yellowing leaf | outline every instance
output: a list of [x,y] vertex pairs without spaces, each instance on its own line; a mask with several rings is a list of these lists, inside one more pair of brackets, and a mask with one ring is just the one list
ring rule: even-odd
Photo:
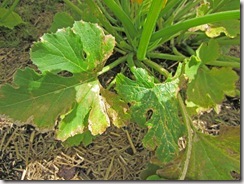
[[102,96],[106,102],[105,104],[107,111],[108,115],[112,121],[112,122],[116,127],[120,128],[124,126],[128,125],[128,124],[130,120],[130,115],[128,111],[129,106],[116,95],[116,94],[102,88],[101,93]]
[[[200,133],[195,133],[193,140],[192,152],[185,180],[234,180],[230,173],[233,171],[240,173],[240,127],[231,127],[221,126],[220,135],[215,137],[209,135],[205,135]],[[184,162],[185,156],[183,153],[179,157],[172,162],[165,165],[155,173],[159,175],[168,179],[178,179],[179,175],[181,174]]]
[[83,84],[75,87],[76,91],[77,91],[76,96],[76,101],[75,105],[72,110],[72,111],[65,115],[59,124],[59,129],[57,133],[57,138],[63,141],[70,137],[83,132],[89,129],[92,135],[102,134],[106,129],[106,128],[110,126],[110,121],[106,111],[104,99],[100,95],[100,86],[98,80],[94,80],[94,81]]
[[211,70],[203,68],[199,68],[196,76],[194,80],[193,80],[188,84],[187,93],[187,99],[200,106],[205,108],[214,107],[218,104],[219,104],[224,100],[225,96],[225,95],[234,96],[235,94],[235,83],[236,83],[238,79],[238,75],[230,68],[212,68]]
[[223,33],[227,36],[231,38],[233,38],[240,34],[240,21],[238,20],[226,20],[221,22],[211,24],[206,31],[205,34],[211,38],[212,38],[220,36],[221,33]]
[[[53,130],[56,122],[59,122],[56,134],[58,139],[64,141],[68,139],[69,144],[76,144],[75,141],[84,141],[89,142],[93,135],[102,134],[110,124],[110,119],[106,107],[106,102],[100,93],[101,87],[97,77],[97,73],[104,64],[106,59],[111,55],[115,43],[114,38],[110,35],[105,35],[100,27],[96,24],[81,22],[75,22],[72,28],[68,28],[59,30],[55,33],[44,35],[41,41],[34,44],[31,55],[34,63],[38,65],[43,74],[38,74],[34,71],[30,69],[20,70],[15,74],[13,85],[5,84],[0,89],[0,115],[5,115],[18,121],[22,124],[32,124],[42,130]],[[60,71],[69,71],[73,75],[70,77],[63,77],[55,74]]]

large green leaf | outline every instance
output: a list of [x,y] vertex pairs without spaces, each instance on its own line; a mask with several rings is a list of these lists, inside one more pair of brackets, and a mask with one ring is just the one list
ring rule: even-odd
[[[220,135],[215,137],[196,132],[193,139],[192,152],[185,180],[234,180],[230,173],[234,171],[240,174],[240,127],[231,127],[221,126]],[[172,162],[165,165],[160,169],[156,173],[161,176],[170,179],[178,179],[179,175],[181,174],[184,162],[185,156],[182,151],[181,156],[176,159]]]
[[[22,19],[18,14],[13,11],[8,14],[8,12],[11,10],[0,7],[0,26],[4,26],[8,28],[12,29],[16,26],[22,23],[24,23]],[[7,14],[9,15],[5,17],[6,14]]]
[[133,121],[137,122],[139,125],[148,127],[148,131],[143,139],[143,143],[145,147],[151,150],[156,149],[156,155],[160,161],[165,162],[169,161],[176,156],[179,150],[177,144],[178,138],[184,135],[185,131],[183,124],[180,120],[178,116],[177,100],[178,82],[180,81],[176,80],[170,81],[163,84],[155,84],[153,79],[145,70],[141,69],[136,69],[133,73],[136,79],[136,82],[130,79],[121,74],[116,77],[116,90],[121,97],[127,102],[131,104],[131,112]]
[[[55,126],[55,122],[60,119],[57,132],[57,138],[64,141],[70,137],[78,135],[70,141],[72,145],[75,140],[91,140],[89,134],[95,135],[103,133],[110,124],[110,117],[107,111],[107,103],[105,98],[101,96],[101,88],[94,66],[98,71],[105,64],[104,60],[110,56],[115,43],[111,35],[105,36],[101,28],[94,24],[82,22],[75,22],[73,28],[67,28],[52,34],[46,34],[40,42],[35,43],[32,49],[32,58],[40,68],[43,74],[38,74],[30,69],[20,70],[15,74],[13,85],[5,84],[0,89],[0,113],[8,116],[25,124],[26,123],[31,123],[39,128],[43,130],[52,130]],[[62,70],[72,72],[72,77],[63,77],[55,73]],[[112,119],[117,125],[119,123],[115,115]],[[86,52],[86,59],[83,58],[82,52]],[[111,98],[108,104],[111,104],[115,98]],[[87,136],[79,135],[86,132]],[[122,111],[119,115],[124,115]],[[54,72],[53,74],[49,70]],[[117,103],[115,99],[114,103]]]
[[110,35],[105,35],[102,29],[96,24],[88,23],[81,21],[75,22],[72,28],[66,28],[58,30],[55,34],[46,34],[42,37],[40,42],[35,43],[31,50],[30,54],[34,64],[36,64],[41,71],[43,72],[47,71],[58,72],[65,70],[74,73],[89,72],[94,73],[94,71],[100,71],[104,65],[106,60],[111,54],[113,50],[115,43],[114,38]]
[[30,69],[28,68],[24,70],[19,70],[16,74],[14,78],[13,86],[6,84],[0,88],[0,114],[4,114],[18,121],[29,123],[33,123],[41,129],[51,129],[54,127],[55,121],[60,114],[64,113],[69,110],[74,102],[76,94],[75,86],[80,84],[79,79],[75,77],[66,78],[49,73],[44,76],[38,74]]

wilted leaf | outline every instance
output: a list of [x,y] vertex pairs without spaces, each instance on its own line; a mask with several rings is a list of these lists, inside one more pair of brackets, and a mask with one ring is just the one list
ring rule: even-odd
[[[240,173],[240,127],[229,127],[223,126],[220,131],[220,135],[215,137],[209,135],[205,135],[201,133],[196,133],[193,139],[193,143],[192,152],[187,173],[185,180],[233,180],[231,173],[233,171]],[[164,166],[159,170],[156,173],[161,176],[170,179],[177,179],[182,171],[183,166],[184,162],[184,158],[183,154],[174,161]]]
[[124,126],[128,125],[128,124],[130,120],[130,115],[128,111],[128,106],[125,102],[120,99],[118,95],[116,95],[116,94],[104,89],[101,90],[101,95],[102,95],[106,102],[106,107],[108,115],[116,127],[120,128]]
[[0,6],[0,26],[4,26],[8,28],[12,29],[16,26],[22,23],[24,23],[22,19],[18,14],[13,11],[6,17],[3,17],[8,13],[9,9],[1,8]]
[[207,36],[211,38],[213,38],[219,36],[220,36],[221,33],[223,33],[227,36],[231,38],[233,38],[240,34],[240,21],[238,20],[226,20],[224,21],[223,21],[215,23],[209,25],[207,30],[205,31]]
[[123,75],[119,73],[116,79],[116,90],[121,97],[127,102],[131,104],[131,112],[133,121],[137,122],[139,125],[148,127],[148,132],[143,139],[143,143],[145,147],[151,150],[156,149],[156,155],[160,161],[165,162],[169,161],[176,156],[179,150],[177,144],[178,138],[184,134],[185,129],[178,116],[178,109],[177,107],[178,103],[176,98],[178,87],[178,80],[174,80],[163,84],[155,84],[153,78],[154,77],[149,76],[145,70],[141,69],[137,69],[132,73],[135,75],[136,81],[131,80]]
[[78,22],[75,22],[72,28],[66,28],[62,29],[55,33],[51,34],[46,34],[42,37],[40,42],[35,43],[31,50],[30,54],[34,64],[36,64],[42,72],[51,71],[56,73],[65,70],[74,73],[90,72],[93,73],[101,70],[104,65],[106,60],[111,54],[113,50],[115,43],[114,38],[110,35],[105,35],[102,29],[96,24],[88,23],[82,21]]
[[76,101],[75,105],[71,111],[67,114],[65,116],[61,121],[59,125],[59,129],[57,133],[57,138],[63,141],[70,137],[75,135],[79,133],[83,133],[84,129],[88,127],[92,134],[95,135],[103,133],[110,124],[110,121],[106,111],[105,102],[100,94],[100,89],[99,82],[100,81],[96,80],[91,82],[80,85],[76,87]]

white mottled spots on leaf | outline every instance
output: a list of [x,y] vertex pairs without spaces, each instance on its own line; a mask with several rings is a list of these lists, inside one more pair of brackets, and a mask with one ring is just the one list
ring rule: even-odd
[[93,86],[91,90],[92,92],[99,93],[100,92],[100,88],[98,84],[97,84]]

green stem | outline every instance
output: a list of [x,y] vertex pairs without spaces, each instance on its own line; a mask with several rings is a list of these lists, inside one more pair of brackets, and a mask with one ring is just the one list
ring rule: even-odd
[[159,72],[159,73],[167,78],[168,78],[170,74],[169,73],[168,71],[156,63],[148,59],[146,59],[142,61],[145,63],[145,64]]
[[185,56],[180,52],[179,52],[175,46],[175,40],[173,39],[171,39],[170,44],[172,48],[172,50],[174,54],[180,56],[185,57],[187,56]]
[[196,7],[197,5],[200,1],[201,0],[197,0],[194,2],[190,1],[187,5],[182,8],[180,12],[179,10],[179,12],[175,17],[176,22],[178,19],[182,19],[188,12],[191,12],[191,9]]
[[186,159],[184,165],[183,170],[180,177],[179,176],[179,180],[184,180],[187,173],[187,172],[189,165],[191,156],[193,140],[192,137],[191,121],[190,117],[189,117],[184,103],[180,94],[179,92],[178,97],[178,99],[181,113],[183,118],[184,123],[186,124],[188,136],[187,149]]
[[172,49],[174,54],[179,56],[187,58],[185,57],[187,56],[185,56],[181,53],[179,52],[175,46],[173,46]]
[[216,39],[220,45],[240,45],[240,40],[241,40],[239,35],[236,37],[231,39],[229,38],[224,37],[220,38],[216,38]]
[[69,0],[64,0],[64,1],[66,4],[67,5],[75,12],[82,16],[83,14],[81,10],[73,3]]
[[97,18],[101,24],[109,33],[113,35],[118,43],[124,40],[117,32],[110,23],[106,17],[101,11],[98,6],[95,2],[96,1],[86,0],[85,0],[91,10],[91,11]]
[[216,66],[229,67],[236,68],[240,68],[240,63],[236,62],[224,61],[220,61],[216,60],[218,61],[213,61],[210,63],[206,63],[206,65]]
[[161,17],[164,16],[164,15],[172,10],[173,10],[174,6],[175,6],[181,1],[177,0],[171,0],[171,2],[170,0],[162,11],[161,11],[159,16]]
[[232,11],[228,11],[220,12],[212,14],[207,15],[202,17],[199,17],[187,20],[173,25],[165,28],[154,33],[151,38],[151,42],[157,41],[158,39],[162,40],[160,42],[161,44],[168,40],[174,35],[179,32],[182,31],[186,30],[192,27],[198,26],[204,24],[222,21],[222,20],[239,19],[240,17],[240,10],[234,10]]
[[99,72],[98,71],[98,76],[103,74],[115,67],[122,63],[123,62],[127,60],[128,56],[128,55],[121,57],[110,64],[106,66]]
[[122,55],[126,55],[127,52],[116,47],[115,46],[114,50],[122,54]]
[[133,58],[134,54],[133,53],[129,53],[131,54],[128,54],[127,61],[129,67],[132,72],[134,71],[136,67],[134,63]]
[[223,55],[218,58],[221,62],[221,60],[226,60],[234,62],[239,62],[240,64],[240,56],[238,57],[226,55]]
[[183,43],[182,44],[184,49],[191,55],[196,55],[196,52],[189,46],[187,45],[189,44]]
[[110,15],[103,6],[101,2],[102,1],[96,1],[99,7],[104,14],[111,23],[116,24],[118,21],[111,16]]
[[150,52],[152,53],[148,53],[147,56],[150,58],[155,58],[168,60],[175,61],[182,61],[187,57],[182,56],[167,54],[162,53]]
[[162,8],[162,4],[166,1],[164,0],[153,0],[150,7],[147,18],[143,27],[143,29],[139,44],[137,52],[137,59],[142,60],[144,60],[145,59],[148,46],[152,33],[155,28],[156,23],[159,15]]
[[121,5],[123,9],[127,15],[130,15],[131,11],[130,4],[131,3],[130,0],[122,0],[121,3]]
[[129,37],[132,41],[137,35],[137,32],[133,24],[133,23],[129,17],[117,3],[113,0],[104,0],[104,2],[107,6],[114,14],[122,23],[124,28],[125,28],[128,39]]

